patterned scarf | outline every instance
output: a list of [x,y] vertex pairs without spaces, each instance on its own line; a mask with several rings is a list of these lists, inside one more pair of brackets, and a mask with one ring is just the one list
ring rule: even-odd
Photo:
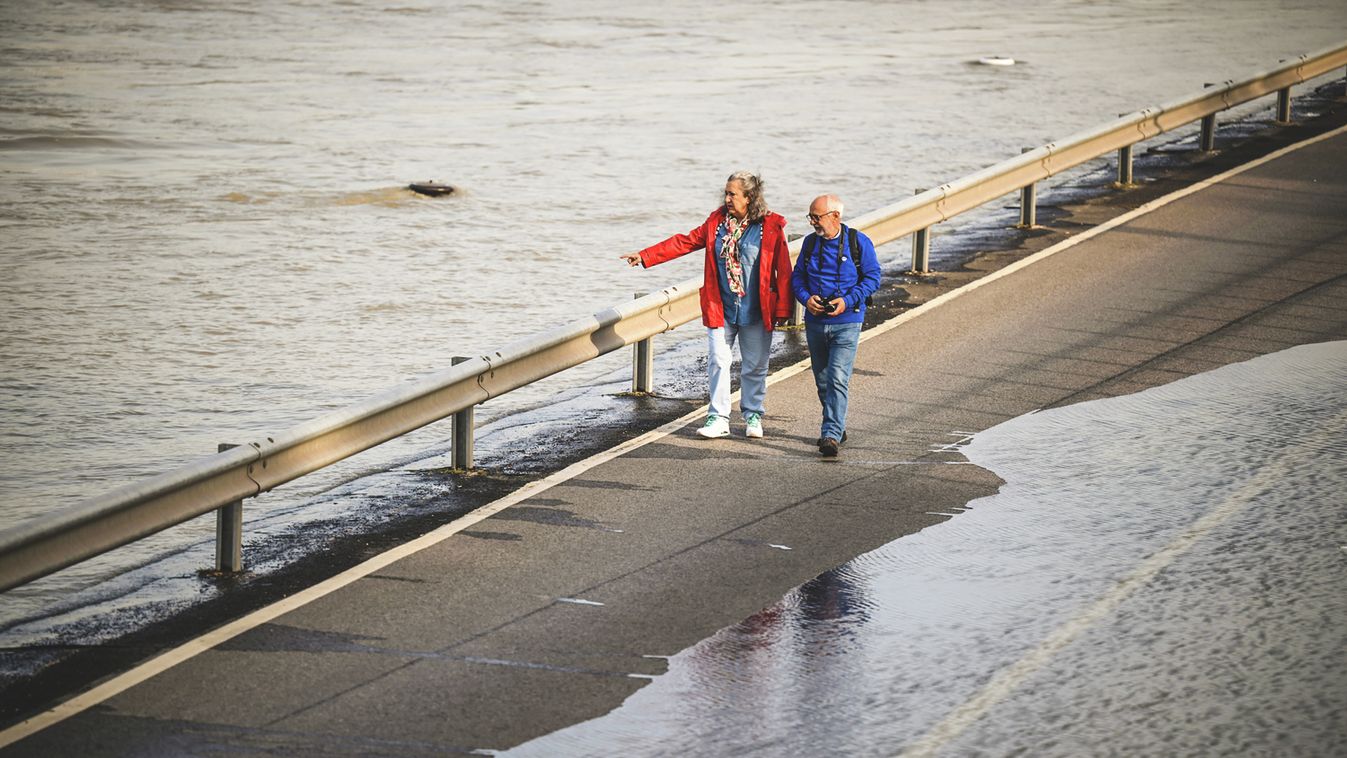
[[739,242],[751,222],[747,219],[738,222],[734,217],[727,214],[724,222],[726,230],[721,243],[720,256],[724,260],[730,291],[741,297],[745,294],[742,265],[739,256]]

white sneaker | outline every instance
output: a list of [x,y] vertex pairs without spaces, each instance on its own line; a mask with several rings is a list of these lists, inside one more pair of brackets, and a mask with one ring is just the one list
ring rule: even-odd
[[748,438],[763,438],[763,429],[761,421],[761,414],[755,413],[748,413],[745,416],[746,429],[745,427],[745,436]]
[[718,438],[730,435],[729,421],[726,417],[714,415],[709,415],[703,427],[697,430],[697,434],[705,438]]

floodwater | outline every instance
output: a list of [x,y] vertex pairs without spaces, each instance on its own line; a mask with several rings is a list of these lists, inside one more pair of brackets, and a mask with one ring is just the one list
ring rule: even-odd
[[1347,755],[1347,382],[1347,341],[1297,347],[1123,397],[1092,401],[1023,416],[978,434],[962,448],[968,459],[1006,479],[998,494],[972,502],[968,511],[846,563],[793,591],[773,606],[672,657],[668,671],[608,715],[526,743],[504,755],[731,756],[735,755],[974,756],[1292,755],[1310,758]]
[[[615,256],[695,225],[717,201],[724,176],[742,167],[764,174],[770,202],[804,232],[803,212],[814,193],[836,190],[858,214],[1112,118],[1340,41],[1347,12],[1337,0],[1077,3],[1073,0],[789,4],[761,2],[281,3],[102,2],[0,3],[0,230],[0,529],[212,453],[218,443],[261,438],[448,365],[452,356],[483,353],[697,273],[696,256],[647,272],[624,269]],[[303,523],[346,518],[331,488],[447,445],[448,425],[436,425],[249,503],[247,532],[254,536]],[[200,519],[0,598],[0,625],[10,624],[110,577],[199,543],[211,525]],[[623,372],[627,357],[618,355],[482,406],[478,417],[488,422]],[[426,178],[458,184],[458,196],[429,200],[403,188]],[[907,264],[907,249],[896,243],[881,251],[891,271]],[[1017,67],[978,66],[970,61],[989,54],[1015,56]],[[157,573],[191,580],[192,569],[172,564]]]

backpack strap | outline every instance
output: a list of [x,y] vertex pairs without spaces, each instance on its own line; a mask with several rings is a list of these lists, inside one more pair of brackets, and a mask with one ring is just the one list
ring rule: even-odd
[[[802,252],[805,260],[806,272],[816,250],[822,246],[821,238],[815,233],[808,236]],[[849,244],[859,277],[860,264],[857,259],[859,255],[859,243],[857,242],[855,230],[843,225],[843,234],[849,235]],[[839,241],[839,263],[841,255],[840,240]],[[812,238],[812,244],[809,243]]]
[[847,231],[849,239],[849,244],[853,262],[857,270],[858,282],[861,276],[861,251],[856,230],[848,226]]
[[[853,262],[856,268],[857,278],[858,285],[862,277],[861,264],[862,251],[858,239],[858,234],[854,228],[847,227],[846,231],[849,235],[849,241]],[[873,296],[867,295],[865,299],[865,304],[867,307],[873,304]]]
[[[857,275],[857,283],[862,278],[861,265],[861,248],[856,230],[843,224],[841,233],[846,236]],[[804,269],[807,273],[815,251],[821,247],[821,240],[816,233],[808,236],[802,251],[804,259]],[[872,305],[872,297],[867,295],[865,301],[866,306]],[[839,238],[839,259],[841,255],[841,242]],[[810,239],[814,241],[810,245]]]

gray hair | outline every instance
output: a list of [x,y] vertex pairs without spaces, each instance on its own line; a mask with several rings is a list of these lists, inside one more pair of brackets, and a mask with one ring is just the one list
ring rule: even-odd
[[760,177],[748,171],[737,171],[728,177],[727,182],[739,182],[748,201],[748,207],[746,216],[749,221],[758,221],[765,217],[769,211],[763,193],[763,183]]

